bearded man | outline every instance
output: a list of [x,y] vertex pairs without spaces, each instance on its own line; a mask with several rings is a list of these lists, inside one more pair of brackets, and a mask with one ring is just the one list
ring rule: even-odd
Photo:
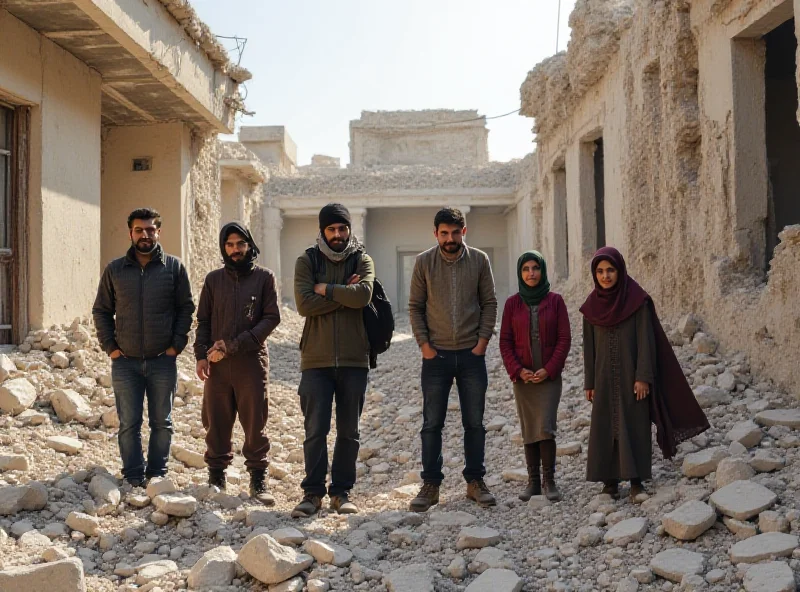
[[[194,307],[189,279],[186,269],[179,259],[165,253],[160,243],[162,220],[158,212],[150,207],[132,211],[127,220],[131,245],[126,255],[110,262],[103,272],[92,312],[99,342],[112,361],[112,382],[120,425],[118,439],[124,479],[133,487],[146,487],[149,478],[165,476],[173,429],[171,416],[173,400],[177,385],[176,358],[187,345]],[[141,430],[145,397],[148,405],[150,436],[146,463],[142,451]]]

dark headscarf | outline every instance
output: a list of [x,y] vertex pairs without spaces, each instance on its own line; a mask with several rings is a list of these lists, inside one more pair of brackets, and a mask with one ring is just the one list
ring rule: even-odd
[[[237,222],[230,222],[221,228],[219,243],[222,256],[226,269],[233,271],[240,274],[246,274],[252,272],[255,266],[255,261],[260,253],[260,251],[250,232],[244,225]],[[227,255],[225,248],[225,244],[227,240],[232,233],[236,233],[243,237],[250,247],[242,261],[237,262]]]
[[[550,285],[547,276],[547,269],[545,260],[541,253],[535,250],[531,250],[523,253],[519,258],[517,264],[517,270],[519,294],[525,303],[530,306],[538,305],[550,291]],[[539,283],[534,287],[529,287],[522,279],[522,266],[529,261],[536,261],[539,265],[541,269],[541,278]]]
[[321,231],[330,226],[337,223],[341,223],[351,228],[351,217],[349,211],[344,205],[337,203],[330,203],[323,207],[319,213],[319,226]]
[[[646,303],[649,309],[656,342],[656,377],[649,396],[650,416],[657,429],[657,442],[665,458],[675,457],[678,444],[707,430],[710,426],[689,385],[656,313],[654,302],[647,292],[628,274],[623,256],[614,247],[605,247],[597,251],[591,263],[591,267],[595,288],[580,309],[587,321],[593,325],[607,327],[617,325],[637,312]],[[601,289],[595,273],[598,265],[603,260],[609,261],[618,271],[618,282],[610,289]]]

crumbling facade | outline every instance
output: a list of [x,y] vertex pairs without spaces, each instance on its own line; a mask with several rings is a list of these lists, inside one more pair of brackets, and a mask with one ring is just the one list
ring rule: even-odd
[[165,216],[162,240],[166,250],[186,260],[197,285],[210,258],[218,261],[218,254],[205,251],[210,243],[215,252],[220,186],[216,134],[231,131],[236,110],[242,109],[237,86],[251,76],[246,70],[229,62],[224,49],[185,1],[138,2],[82,0],[37,2],[5,0],[0,5],[0,210],[9,214],[0,218],[0,343],[20,343],[29,329],[71,322],[89,311],[104,263],[123,254],[130,243],[126,221],[128,212],[143,205],[157,208]]
[[[505,163],[489,162],[485,120],[474,111],[431,110],[427,111],[363,112],[361,119],[351,122],[351,162],[347,168],[340,168],[338,159],[317,154],[309,166],[295,167],[294,144],[283,128],[240,128],[239,141],[224,148],[230,154],[239,154],[240,167],[257,166],[252,157],[268,169],[260,200],[240,195],[237,207],[242,219],[256,229],[266,265],[279,276],[284,300],[293,301],[293,276],[295,260],[318,237],[318,210],[331,201],[341,202],[351,210],[354,233],[364,241],[376,265],[377,272],[397,310],[406,310],[411,271],[415,256],[435,243],[432,221],[436,211],[447,204],[460,208],[467,216],[468,244],[487,251],[492,261],[498,293],[503,301],[509,292],[509,247],[506,214],[517,198],[517,162]],[[259,203],[245,215],[246,203]],[[220,164],[228,169],[234,166],[228,159]]]
[[530,72],[521,89],[522,113],[535,119],[537,150],[529,163],[530,187],[522,190],[512,226],[520,235],[530,231],[534,244],[543,250],[565,291],[583,295],[591,285],[587,262],[597,247],[610,243],[625,252],[632,273],[655,297],[662,312],[698,311],[725,349],[745,351],[755,368],[790,388],[800,388],[800,369],[793,358],[800,349],[800,179],[797,163],[800,146],[798,119],[797,22],[800,0],[657,0],[579,0],[569,22],[574,32],[567,51],[547,59]]

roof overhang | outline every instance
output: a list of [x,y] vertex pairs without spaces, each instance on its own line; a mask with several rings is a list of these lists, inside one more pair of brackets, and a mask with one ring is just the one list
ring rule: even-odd
[[231,179],[240,178],[252,183],[263,183],[266,179],[259,167],[259,163],[254,160],[225,159],[218,162],[223,179]]

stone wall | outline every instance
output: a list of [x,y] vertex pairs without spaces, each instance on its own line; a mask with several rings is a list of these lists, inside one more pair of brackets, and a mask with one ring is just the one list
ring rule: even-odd
[[192,283],[194,296],[197,301],[206,275],[221,265],[221,257],[219,249],[220,193],[221,182],[218,164],[221,148],[215,135],[207,135],[193,134],[191,141],[192,160],[189,179],[190,187],[190,195],[187,201],[187,214],[185,223],[190,230],[189,253],[186,263]]
[[[535,118],[538,146],[535,165],[540,172],[533,201],[542,208],[543,224],[540,241],[549,259],[566,262],[555,270],[564,291],[582,295],[592,286],[587,267],[598,237],[593,166],[595,139],[603,139],[606,243],[619,247],[625,254],[632,274],[652,293],[661,312],[668,316],[691,310],[699,312],[724,349],[746,352],[755,370],[769,375],[788,388],[800,388],[800,369],[788,353],[800,350],[800,310],[796,296],[800,283],[800,228],[787,227],[766,273],[763,259],[767,192],[767,169],[763,133],[763,44],[760,37],[791,15],[791,3],[774,0],[756,3],[745,0],[715,1],[581,0],[570,19],[574,32],[567,52],[546,60],[532,71],[521,88],[522,113]],[[567,220],[566,235],[559,228]]]

